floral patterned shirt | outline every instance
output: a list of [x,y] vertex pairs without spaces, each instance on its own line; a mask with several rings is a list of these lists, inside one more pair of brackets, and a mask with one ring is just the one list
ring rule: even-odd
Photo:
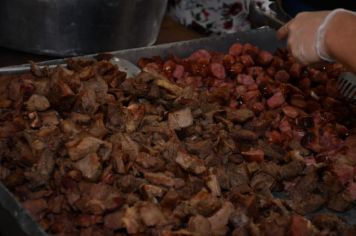
[[266,9],[268,12],[268,8],[270,1],[268,0],[170,0],[169,14],[183,25],[189,26],[203,33],[230,33],[242,30],[250,29],[250,24],[247,19],[249,12],[249,4],[253,1],[260,5],[262,9]]

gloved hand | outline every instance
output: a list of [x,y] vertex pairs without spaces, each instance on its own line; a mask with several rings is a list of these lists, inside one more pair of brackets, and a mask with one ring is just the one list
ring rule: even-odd
[[308,64],[320,61],[320,60],[333,61],[333,59],[330,55],[326,46],[325,37],[327,31],[332,23],[334,16],[338,14],[356,14],[352,12],[343,9],[336,9],[332,11],[304,12],[299,14],[284,26],[277,32],[277,37],[281,39],[288,37],[288,46],[294,56],[303,64]]
[[[322,60],[318,54],[316,45],[317,45],[318,38],[317,36],[318,30],[324,21],[326,17],[331,11],[319,11],[317,12],[303,12],[298,14],[295,18],[290,21],[285,25],[278,30],[277,35],[278,38],[281,39],[288,37],[287,43],[289,48],[294,56],[303,64],[308,64],[316,62]],[[327,51],[322,53],[327,55]],[[318,43],[322,44],[325,42],[320,42]],[[324,48],[324,46],[320,48]]]

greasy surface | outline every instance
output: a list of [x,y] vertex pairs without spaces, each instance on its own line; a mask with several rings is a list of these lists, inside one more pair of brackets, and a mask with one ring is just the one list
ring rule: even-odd
[[[354,235],[354,227],[331,215],[316,215],[309,221],[302,216],[324,207],[341,212],[353,208],[355,200],[355,158],[351,151],[353,136],[343,141],[352,129],[354,109],[337,100],[334,79],[342,68],[334,64],[324,69],[303,68],[281,50],[274,56],[250,45],[235,44],[227,55],[200,50],[186,59],[172,58],[164,62],[159,58],[141,60],[140,64],[146,72],[131,80],[124,80],[125,75],[107,61],[94,62],[71,61],[68,68],[58,68],[53,71],[40,71],[34,66],[32,74],[9,78],[0,76],[1,106],[0,128],[2,165],[0,179],[17,197],[48,233],[67,235],[122,235],[127,234],[170,235],[286,235],[310,235],[319,233],[323,235]],[[270,191],[287,193],[287,200],[274,199]]]

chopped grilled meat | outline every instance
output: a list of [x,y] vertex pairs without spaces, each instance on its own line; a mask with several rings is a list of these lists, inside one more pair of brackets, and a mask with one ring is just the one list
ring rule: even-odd
[[45,96],[34,94],[33,94],[26,103],[27,110],[30,111],[43,111],[47,110],[50,106],[50,104],[48,100]]
[[179,151],[175,160],[184,170],[190,171],[196,174],[200,174],[206,171],[206,167],[204,166],[204,162],[197,157],[195,156],[190,155],[186,153]]
[[41,69],[33,63],[31,73],[0,76],[0,179],[34,217],[46,233],[58,235],[302,235],[354,235],[355,229],[337,216],[316,216],[317,211],[325,207],[335,211],[343,212],[355,208],[356,182],[355,135],[352,131],[356,108],[339,99],[336,79],[343,69],[340,65],[330,64],[322,68],[300,65],[287,50],[281,49],[273,53],[261,50],[251,44],[234,43],[227,54],[201,49],[186,58],[172,55],[167,58],[156,57],[142,59],[138,62],[144,72],[130,79],[104,56],[97,60],[70,59],[67,66]]
[[100,176],[102,169],[102,165],[98,156],[94,153],[88,155],[82,159],[78,160],[74,165],[75,167],[81,171],[83,177],[91,181],[96,181]]
[[193,118],[191,112],[192,111],[188,108],[189,109],[185,109],[171,113],[168,116],[168,121],[170,128],[175,129],[180,129],[188,127],[192,125],[193,123]]

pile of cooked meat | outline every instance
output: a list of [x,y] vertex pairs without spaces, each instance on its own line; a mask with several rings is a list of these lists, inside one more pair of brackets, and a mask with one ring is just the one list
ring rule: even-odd
[[252,45],[235,43],[226,54],[201,50],[195,52],[186,58],[171,57],[164,59],[158,57],[141,59],[138,64],[144,71],[134,78],[129,78],[105,57],[94,60],[69,60],[66,67],[40,69],[33,63],[31,73],[0,77],[0,179],[39,223],[42,228],[51,235],[208,235],[294,235],[356,235],[356,227],[337,216],[336,212],[345,212],[355,208],[356,192],[356,140],[352,133],[356,108],[339,99],[336,78],[343,69],[338,63],[315,68],[302,66],[285,50],[279,50],[273,54],[259,49]]

